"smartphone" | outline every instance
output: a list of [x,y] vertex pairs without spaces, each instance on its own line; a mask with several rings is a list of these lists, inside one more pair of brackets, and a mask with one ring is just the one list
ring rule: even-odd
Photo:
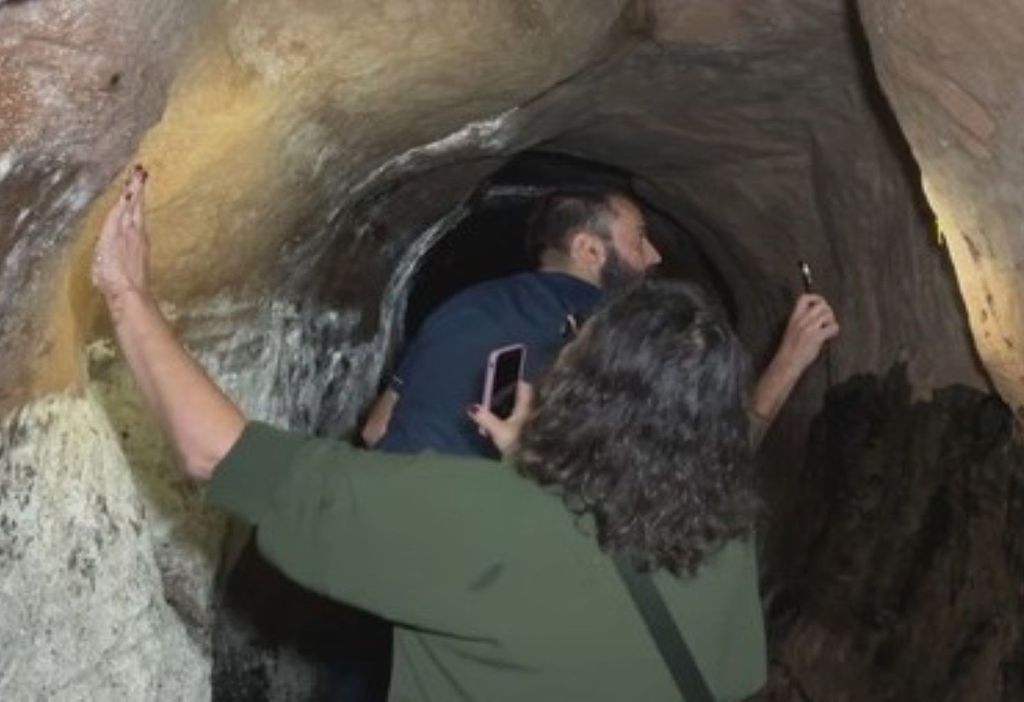
[[493,350],[488,357],[482,400],[481,404],[498,417],[507,418],[514,410],[517,383],[523,376],[526,353],[524,344],[516,344]]

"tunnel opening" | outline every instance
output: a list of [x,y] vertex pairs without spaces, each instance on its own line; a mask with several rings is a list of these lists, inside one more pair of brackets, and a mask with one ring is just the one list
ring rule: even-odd
[[422,258],[409,288],[404,316],[404,339],[412,338],[432,310],[458,292],[474,284],[529,270],[534,266],[527,252],[525,233],[530,215],[540,198],[554,189],[584,187],[621,191],[635,198],[643,213],[651,239],[664,258],[652,274],[697,282],[720,301],[732,321],[736,319],[735,298],[721,273],[704,252],[701,246],[676,219],[636,191],[634,176],[626,170],[581,157],[536,149],[517,154],[482,182],[467,200],[466,213],[454,228],[433,245]]

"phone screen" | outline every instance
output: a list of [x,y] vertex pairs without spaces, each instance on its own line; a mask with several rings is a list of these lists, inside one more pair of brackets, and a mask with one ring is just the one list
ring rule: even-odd
[[488,363],[487,377],[485,382],[484,403],[494,414],[502,418],[509,417],[514,409],[517,381],[521,380],[525,355],[525,348],[521,345],[516,345],[497,350],[490,355]]

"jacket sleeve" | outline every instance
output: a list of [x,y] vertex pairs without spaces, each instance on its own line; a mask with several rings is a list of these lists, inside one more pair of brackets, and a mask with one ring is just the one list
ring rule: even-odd
[[469,636],[474,635],[487,607],[499,606],[478,585],[487,572],[531,559],[529,544],[536,543],[535,523],[526,507],[534,501],[541,489],[516,475],[511,468],[498,462],[427,454],[405,455],[358,450],[338,442],[305,437],[252,423],[216,470],[209,494],[210,500],[255,524],[259,550],[287,576],[311,590],[402,623]]

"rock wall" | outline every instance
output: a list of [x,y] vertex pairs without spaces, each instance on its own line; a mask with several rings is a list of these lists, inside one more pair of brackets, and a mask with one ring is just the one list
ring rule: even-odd
[[66,388],[78,375],[81,344],[69,315],[49,312],[49,304],[61,286],[59,269],[86,210],[135,151],[143,132],[161,117],[165,96],[191,28],[202,17],[203,3],[117,0],[60,0],[53,2],[9,2],[0,7],[0,173],[0,352],[5,360],[0,370],[0,406],[9,409],[30,396]]
[[[213,553],[189,542],[189,536],[215,515],[205,515],[193,486],[168,486],[156,503],[144,498],[141,484],[156,468],[167,477],[166,459],[146,464],[155,455],[136,456],[131,466],[119,445],[119,434],[96,390],[79,397],[59,395],[25,406],[0,426],[0,694],[6,700],[83,700],[90,699],[199,700],[209,697],[210,651],[202,631],[210,626]],[[190,534],[171,536],[174,519],[165,512],[167,496],[177,503],[179,524],[186,524]],[[134,432],[138,424],[129,422],[120,430]],[[217,543],[206,539],[206,548]]]
[[775,650],[772,681],[759,700],[847,701],[964,700],[987,702],[1018,700],[1024,695],[1024,654],[1021,619],[1024,602],[1024,549],[1018,536],[1024,524],[1024,451],[1016,440],[1013,414],[998,398],[959,385],[942,389],[931,400],[914,402],[904,367],[895,367],[886,377],[857,376],[830,391],[824,411],[814,422],[799,487],[800,528],[790,531],[791,562],[785,582],[766,600]]
[[1003,397],[1024,417],[1024,303],[1021,296],[1020,274],[1024,267],[1024,239],[1021,235],[1021,222],[1024,217],[1024,136],[1020,127],[1024,112],[1019,66],[1024,53],[1024,38],[1018,30],[1024,21],[1024,6],[988,0],[966,4],[948,0],[896,3],[861,0],[860,5],[876,69],[921,167],[923,184],[954,266],[978,352]]

